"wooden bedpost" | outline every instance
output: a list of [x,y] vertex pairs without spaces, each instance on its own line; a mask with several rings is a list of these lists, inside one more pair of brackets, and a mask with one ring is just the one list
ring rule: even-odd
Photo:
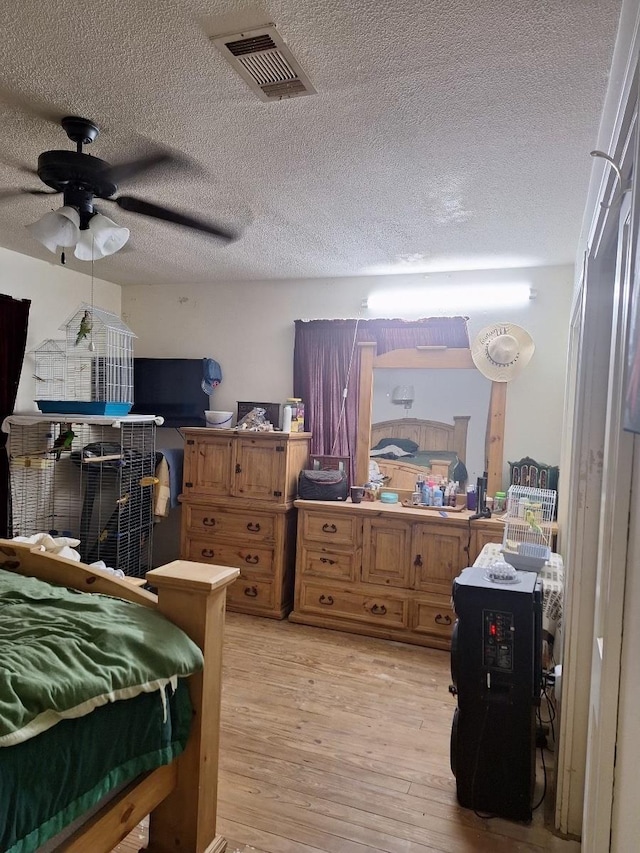
[[177,762],[177,787],[151,812],[148,853],[222,853],[226,847],[226,840],[216,834],[218,766],[222,657],[226,588],[239,574],[238,569],[178,560],[147,573],[148,582],[158,589],[158,609],[190,636],[204,652],[205,670],[189,679],[190,692],[195,714],[187,747]]

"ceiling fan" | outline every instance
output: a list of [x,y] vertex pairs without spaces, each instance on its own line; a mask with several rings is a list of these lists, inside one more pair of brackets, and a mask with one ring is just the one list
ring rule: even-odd
[[161,165],[167,166],[184,165],[184,159],[163,150],[112,165],[103,160],[83,152],[83,146],[95,141],[100,129],[90,120],[74,116],[65,116],[59,122],[69,138],[76,146],[76,150],[49,150],[39,155],[37,170],[24,169],[37,176],[49,189],[20,189],[0,191],[0,201],[26,193],[40,195],[63,194],[63,206],[57,210],[46,213],[42,218],[28,227],[31,233],[54,253],[60,247],[75,246],[75,256],[83,260],[93,260],[113,253],[123,247],[129,236],[129,230],[121,227],[95,209],[94,203],[96,199],[114,203],[123,210],[157,219],[207,234],[227,242],[234,240],[237,235],[231,230],[200,218],[129,195],[116,195],[119,184]]

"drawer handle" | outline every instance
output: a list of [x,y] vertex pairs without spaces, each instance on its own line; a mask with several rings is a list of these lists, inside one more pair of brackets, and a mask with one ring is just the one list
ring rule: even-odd
[[245,562],[249,564],[253,564],[254,565],[259,563],[259,556],[257,555],[248,555],[246,556],[245,557]]
[[335,533],[337,532],[337,528],[335,524],[331,524],[325,523],[322,528],[323,532],[330,533]]
[[421,554],[417,554],[414,560],[414,566],[418,567],[422,567],[423,564]]
[[321,559],[320,557],[320,562],[324,564],[334,565],[336,562],[335,560],[328,558],[322,557]]
[[203,518],[203,525],[209,527],[214,527],[216,523],[216,522],[215,518],[214,518],[207,517]]
[[253,532],[258,532],[262,529],[259,523],[248,522],[246,526],[248,531]]
[[212,558],[214,557],[214,553],[213,549],[206,548],[201,550],[201,556],[207,558]]
[[258,593],[257,587],[254,584],[253,586],[245,587],[244,590],[244,594],[245,596],[254,598],[257,597]]
[[334,598],[330,595],[325,595],[323,594],[319,596],[319,602],[321,605],[330,606],[334,604]]
[[447,614],[443,615],[439,613],[435,616],[435,620],[436,624],[441,625],[445,625],[449,626],[453,623],[451,617]]
[[374,605],[370,609],[371,614],[376,615],[384,615],[387,613],[387,609],[385,605],[372,604]]

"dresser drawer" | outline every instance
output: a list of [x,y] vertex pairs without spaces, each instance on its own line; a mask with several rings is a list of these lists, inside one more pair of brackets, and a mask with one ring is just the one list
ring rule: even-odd
[[450,597],[434,595],[432,596],[423,596],[411,599],[411,630],[417,633],[424,634],[450,639],[455,619],[455,615],[451,608]]
[[332,578],[342,580],[355,581],[357,572],[356,561],[356,554],[348,551],[343,552],[326,550],[318,548],[301,547],[299,553],[298,570],[303,574],[309,576]]
[[276,590],[273,581],[254,577],[241,572],[241,577],[227,587],[227,596],[226,600],[228,605],[242,609],[247,608],[263,608],[271,611],[276,605]]
[[182,510],[185,515],[185,522],[187,530],[197,533],[207,532],[220,536],[224,536],[237,538],[242,537],[243,541],[270,542],[274,541],[275,533],[275,521],[273,515],[250,511],[239,513],[232,512],[216,507],[206,507],[185,503]]
[[406,628],[408,624],[408,601],[405,596],[357,592],[336,587],[332,584],[325,585],[302,582],[300,592],[300,611],[326,616],[334,616],[367,623],[397,628]]
[[249,568],[253,571],[264,572],[271,572],[273,568],[273,550],[259,545],[254,545],[250,542],[246,544],[236,544],[224,542],[220,542],[216,539],[196,538],[187,537],[186,544],[186,559],[240,568]]
[[335,545],[351,546],[355,547],[357,543],[358,519],[354,516],[337,513],[307,512],[303,513],[302,534],[303,539]]

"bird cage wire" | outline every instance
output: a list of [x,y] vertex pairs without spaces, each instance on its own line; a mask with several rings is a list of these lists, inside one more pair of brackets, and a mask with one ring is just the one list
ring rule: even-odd
[[35,383],[34,400],[62,400],[65,392],[66,384],[66,361],[65,340],[59,340],[47,339],[29,353],[33,358],[33,378]]
[[133,403],[133,342],[134,334],[118,316],[103,309],[83,303],[61,328],[65,332],[66,368],[66,386],[64,400],[72,401]]
[[43,532],[80,539],[78,550],[83,561],[89,564],[101,560],[109,567],[122,570],[126,575],[141,577],[152,567],[153,499],[155,479],[155,421],[138,421],[112,426],[77,421],[53,423],[46,419],[41,422],[11,425],[8,440],[11,496],[9,526],[13,536],[28,536]]
[[511,485],[508,491],[503,546],[505,550],[531,557],[543,556],[547,559],[551,552],[556,496],[556,490],[541,489],[523,486]]

